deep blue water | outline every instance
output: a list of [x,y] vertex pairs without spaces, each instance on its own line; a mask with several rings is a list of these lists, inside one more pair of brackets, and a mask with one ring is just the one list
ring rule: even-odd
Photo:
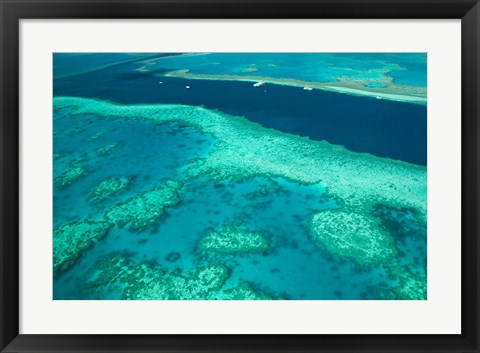
[[54,80],[54,96],[76,96],[103,99],[125,104],[142,103],[173,103],[193,105],[202,105],[210,109],[217,109],[226,113],[245,117],[268,127],[318,140],[325,140],[333,144],[342,145],[355,152],[367,152],[375,155],[422,165],[427,164],[427,129],[426,106],[316,90],[312,91],[305,91],[301,88],[269,84],[255,89],[250,82],[202,80],[191,80],[153,76],[152,74],[133,71],[138,65],[127,63],[92,72],[60,79]]

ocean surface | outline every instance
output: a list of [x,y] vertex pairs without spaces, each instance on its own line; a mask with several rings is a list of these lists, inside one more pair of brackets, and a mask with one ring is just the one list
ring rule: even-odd
[[[220,263],[230,271],[224,286],[227,291],[246,281],[254,291],[273,298],[311,300],[419,299],[400,297],[391,290],[403,283],[404,277],[394,275],[388,264],[378,263],[364,265],[330,252],[313,239],[307,226],[313,214],[345,207],[321,184],[301,184],[283,177],[256,177],[245,180],[226,179],[220,182],[205,175],[187,179],[179,192],[180,202],[168,208],[154,224],[139,231],[115,225],[98,241],[85,248],[70,267],[54,274],[53,299],[121,299],[125,286],[113,282],[95,287],[95,281],[100,275],[99,261],[106,256],[123,256],[139,266],[147,263],[166,272],[187,277],[203,266]],[[239,74],[250,67],[252,56],[217,54],[190,56],[164,54],[54,54],[54,97],[82,97],[122,104],[178,104],[201,107],[240,117],[277,131],[345,147],[349,151],[378,157],[423,168],[427,165],[427,106],[317,90],[309,91],[294,86],[272,84],[256,87],[246,81],[204,80],[168,77],[161,74],[185,65],[200,73],[219,73],[212,67],[221,66],[224,73]],[[173,122],[160,124],[144,120],[105,119],[95,114],[72,114],[71,108],[54,109],[53,123],[54,133],[54,230],[79,221],[102,221],[105,210],[151,190],[165,180],[185,180],[185,166],[193,160],[207,159],[217,146],[217,138],[192,127]],[[329,54],[321,59],[330,69],[315,71],[318,55],[302,61],[293,54],[259,54],[255,59],[264,74],[316,81],[328,81],[333,76],[348,75],[354,67],[356,75],[384,67],[386,58],[402,68],[387,73],[399,84],[426,86],[426,56],[414,54]],[[411,208],[389,207],[387,202],[370,211],[370,216],[381,220],[381,229],[391,235],[398,254],[392,262],[409,273],[426,280],[427,230]],[[229,224],[237,224],[260,233],[268,240],[269,250],[243,253],[204,253],[199,251],[199,243],[206,232]],[[112,178],[129,178],[129,187],[101,201],[92,201],[92,190],[102,182]],[[56,182],[76,162],[85,167],[85,174],[62,186]],[[144,59],[157,59],[149,71],[137,71]],[[272,70],[282,62],[288,62],[291,70],[280,72]],[[295,70],[297,64],[310,70]]]
[[[199,105],[237,116],[244,116],[265,126],[318,140],[325,140],[333,144],[345,146],[351,151],[368,153],[421,165],[427,165],[427,129],[426,106],[376,99],[372,97],[361,97],[318,90],[306,91],[298,87],[269,84],[255,89],[250,82],[234,81],[194,80],[166,77],[157,78],[154,74],[135,71],[137,63],[127,63],[54,81],[54,96],[73,96],[103,99],[123,104],[144,103],[169,103],[192,105]],[[192,56],[188,59],[197,58],[204,58],[200,56]]]

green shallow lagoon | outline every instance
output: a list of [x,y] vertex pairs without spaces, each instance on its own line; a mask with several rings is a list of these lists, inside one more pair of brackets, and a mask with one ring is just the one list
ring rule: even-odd
[[[57,232],[67,225],[104,224],[99,232],[82,233],[84,237],[72,237],[70,246],[59,246],[53,250],[60,259],[69,255],[69,261],[54,274],[54,299],[426,299],[426,230],[427,208],[426,167],[349,151],[343,147],[267,128],[243,118],[195,106],[156,104],[122,105],[100,100],[69,97],[54,97],[54,226]],[[212,234],[222,234],[222,242],[212,247],[203,246]],[[232,236],[241,239],[232,244]],[[72,249],[78,253],[70,257]]]

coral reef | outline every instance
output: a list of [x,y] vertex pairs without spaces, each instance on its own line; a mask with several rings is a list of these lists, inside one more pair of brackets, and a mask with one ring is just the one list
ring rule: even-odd
[[201,268],[196,271],[185,276],[174,272],[168,272],[151,263],[146,263],[136,264],[131,258],[121,255],[111,255],[102,259],[99,264],[100,273],[96,279],[86,285],[86,289],[94,289],[113,283],[122,285],[124,288],[121,299],[138,300],[194,300],[207,299],[212,293],[217,291],[223,286],[229,275],[228,269],[222,265],[211,265]]
[[369,154],[351,152],[341,146],[333,145],[323,141],[316,141],[263,127],[244,118],[232,116],[198,107],[175,105],[119,105],[108,102],[82,98],[57,97],[53,99],[55,109],[70,107],[72,114],[94,114],[107,119],[149,120],[156,123],[175,122],[185,126],[191,126],[205,133],[213,135],[217,140],[215,147],[206,158],[193,161],[187,171],[187,178],[208,175],[216,182],[248,179],[256,176],[267,177],[281,177],[303,184],[321,184],[326,187],[330,195],[336,198],[342,205],[354,207],[357,213],[369,214],[374,206],[381,204],[399,208],[411,208],[416,211],[420,220],[426,223],[426,167],[374,156]]
[[[177,191],[181,188],[182,184],[178,182],[169,180],[164,185],[123,202],[106,211],[102,221],[96,221],[90,220],[78,221],[64,225],[54,230],[53,237],[54,271],[68,269],[80,255],[86,249],[105,236],[110,228],[115,225],[122,226],[129,224],[131,229],[139,230],[152,224],[164,213],[165,208],[172,206],[180,201]],[[95,200],[104,199],[124,189],[127,178],[112,178],[100,183],[91,194]]]
[[256,292],[247,282],[243,282],[238,285],[240,286],[234,288],[211,293],[208,299],[219,300],[270,300],[275,299],[270,296],[260,293]]
[[398,265],[392,264],[386,267],[391,277],[399,281],[399,285],[394,288],[393,290],[398,300],[427,300],[427,278],[413,274],[412,272],[405,267],[400,266]]
[[380,220],[373,217],[366,217],[363,215],[352,212],[348,212],[341,210],[332,210],[318,213],[313,216],[310,222],[310,230],[315,240],[324,246],[327,251],[340,256],[351,259],[362,265],[387,262],[397,254],[394,242],[391,236],[381,227]]
[[69,185],[75,181],[83,176],[85,176],[88,172],[86,168],[83,164],[83,160],[75,160],[70,163],[69,167],[65,170],[63,172],[60,176],[56,178],[56,184],[60,187],[64,187]]
[[131,230],[141,230],[148,226],[153,225],[163,214],[165,209],[180,202],[178,191],[183,185],[178,182],[169,180],[163,185],[157,188],[134,197],[121,203],[106,211],[104,215],[106,220],[119,226],[122,227],[128,224]]
[[86,221],[79,221],[70,223],[54,230],[53,237],[53,266],[54,272],[61,270],[65,270],[72,266],[82,252],[91,246],[105,236],[110,228],[110,224],[106,222]]
[[97,154],[104,156],[109,155],[112,151],[113,149],[117,147],[118,144],[117,143],[113,143],[102,147],[96,150]]
[[[237,81],[258,82],[299,87],[309,87],[317,89],[355,95],[375,97],[380,97],[384,99],[420,104],[426,104],[427,100],[427,91],[426,87],[397,84],[393,78],[386,75],[394,67],[386,67],[385,69],[375,70],[369,70],[367,76],[377,76],[374,80],[360,75],[350,77],[346,76],[336,77],[334,82],[316,82],[290,78],[286,78],[270,77],[258,74],[248,75],[222,74],[209,74],[193,73],[188,69],[182,69],[170,71],[163,75],[174,77],[189,79],[206,80],[218,80]],[[367,84],[379,80],[383,81],[381,86]],[[260,71],[258,70],[252,70],[250,71],[241,71],[244,73]]]
[[[226,181],[241,181],[257,177],[272,178],[280,177],[304,185],[320,185],[326,188],[328,196],[335,199],[340,209],[313,214],[310,223],[310,230],[315,239],[329,252],[355,261],[360,264],[377,264],[389,262],[396,253],[392,235],[385,230],[375,213],[378,206],[409,210],[421,227],[425,227],[427,218],[427,172],[426,167],[374,156],[366,153],[356,153],[324,141],[316,141],[267,128],[246,119],[199,107],[176,105],[120,105],[98,100],[80,98],[56,97],[54,101],[54,109],[69,108],[72,115],[79,114],[91,114],[107,119],[144,120],[158,124],[171,123],[192,127],[215,138],[215,143],[206,158],[196,159],[184,168],[182,181],[187,182],[193,178],[208,176],[212,182],[220,184]],[[141,227],[151,223],[163,213],[162,200],[149,203],[148,198],[156,199],[155,193],[147,193],[107,211],[106,218],[120,225],[128,223]],[[403,271],[397,272],[393,271],[391,276],[397,276],[401,283],[398,296],[421,297],[423,289],[414,294],[415,278]],[[217,234],[220,248],[229,241],[222,238],[226,235]],[[215,244],[213,236],[206,244]]]
[[267,240],[261,233],[242,230],[234,226],[230,225],[218,230],[211,229],[201,240],[198,247],[200,251],[209,251],[228,254],[264,251],[268,249],[269,245]]
[[186,277],[172,273],[167,273],[161,276],[153,274],[153,277],[149,278],[148,273],[145,278],[147,278],[147,282],[143,283],[136,280],[132,283],[129,283],[129,286],[124,293],[124,299],[147,300],[175,299],[176,300],[196,300],[207,299],[211,291],[219,290],[228,277],[228,270],[225,266],[219,265],[212,265],[207,267],[200,269]]
[[100,139],[104,136],[104,133],[102,132],[98,132],[94,134],[93,134],[86,139],[87,143],[88,142],[96,141]]
[[241,282],[237,287],[226,289],[226,282],[229,277],[229,269],[222,265],[209,265],[201,267],[191,273],[181,274],[174,272],[168,272],[155,264],[147,262],[136,263],[129,254],[110,254],[101,259],[97,265],[99,270],[96,278],[85,284],[83,289],[94,293],[99,290],[108,290],[109,286],[120,286],[122,290],[121,299],[134,300],[266,300],[273,299],[272,297],[254,290],[248,282]]
[[129,187],[132,178],[126,177],[114,177],[105,180],[101,182],[90,190],[89,195],[90,200],[96,202],[105,200],[123,191]]
[[284,188],[276,181],[272,180],[272,181],[268,183],[269,184],[263,186],[259,189],[255,191],[245,194],[244,197],[248,200],[255,201],[267,199],[272,196],[279,193],[284,192],[285,192]]

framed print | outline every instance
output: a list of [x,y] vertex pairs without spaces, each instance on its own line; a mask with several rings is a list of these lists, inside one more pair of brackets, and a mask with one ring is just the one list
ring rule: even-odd
[[475,1],[322,1],[296,2],[188,1],[2,1],[2,85],[1,352],[168,352],[179,351],[390,352],[478,352],[478,192],[479,4]]

